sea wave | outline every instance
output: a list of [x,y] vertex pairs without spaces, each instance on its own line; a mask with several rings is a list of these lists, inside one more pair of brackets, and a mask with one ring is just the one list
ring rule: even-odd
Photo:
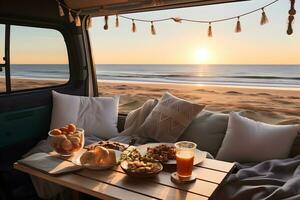
[[[96,65],[96,72],[98,80],[130,81],[147,82],[175,83],[198,84],[231,85],[240,85],[283,87],[296,87],[300,88],[300,65],[218,65],[207,65],[203,66],[195,65],[142,65],[104,65]],[[46,65],[40,64],[42,65],[11,65],[11,76],[21,78],[46,79],[50,79],[54,80],[59,79],[69,79],[69,69],[68,65],[60,64]],[[4,77],[4,72],[0,72],[0,77]]]

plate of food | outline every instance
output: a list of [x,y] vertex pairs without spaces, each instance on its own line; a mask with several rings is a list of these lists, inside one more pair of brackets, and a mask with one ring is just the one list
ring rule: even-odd
[[94,145],[90,147],[85,152],[80,155],[79,155],[74,159],[74,163],[81,166],[85,168],[96,170],[103,170],[111,168],[117,165],[117,162],[120,158],[121,152],[112,149],[108,149],[99,145]]
[[108,149],[111,149],[122,152],[129,146],[127,144],[123,144],[118,142],[110,141],[101,141],[96,144],[99,145]]
[[120,163],[120,165],[124,172],[126,172],[129,176],[138,177],[151,177],[156,175],[160,172],[162,171],[163,167],[161,163],[160,162],[146,161],[139,160],[133,161],[129,161],[125,160]]
[[131,146],[128,148],[121,154],[119,163],[124,172],[130,176],[137,177],[151,177],[156,175],[163,170],[163,165],[159,162],[155,160],[147,158],[147,157],[141,155],[141,154],[137,149],[136,147]]
[[[143,157],[145,157],[149,159],[156,160],[164,164],[176,164],[176,151],[175,147],[173,143],[148,143],[150,144],[146,144],[138,146],[137,149]],[[206,152],[195,149],[194,165],[198,164],[204,161],[206,157],[207,153]]]

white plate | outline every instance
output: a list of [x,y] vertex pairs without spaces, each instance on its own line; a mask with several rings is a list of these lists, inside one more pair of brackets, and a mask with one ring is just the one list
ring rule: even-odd
[[[163,144],[169,146],[174,146],[174,144],[172,143],[151,143],[142,145],[136,147],[139,152],[140,152],[142,156],[146,154],[147,152],[147,148],[150,147],[152,148]],[[196,165],[204,161],[207,155],[207,152],[201,151],[197,149],[195,149],[194,165]],[[176,164],[176,160],[169,160],[168,162],[162,164]]]
[[111,168],[117,165],[118,162],[120,158],[120,156],[122,152],[115,150],[114,149],[116,156],[116,164],[108,165],[101,165],[97,166],[85,164],[81,164],[80,159],[80,158],[82,154],[79,154],[75,156],[72,160],[73,163],[77,165],[82,166],[84,168],[95,170],[103,170]]

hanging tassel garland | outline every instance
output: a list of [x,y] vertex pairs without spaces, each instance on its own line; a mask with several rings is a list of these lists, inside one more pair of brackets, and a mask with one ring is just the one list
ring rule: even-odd
[[73,18],[70,8],[68,13],[69,17],[69,21],[71,24],[74,20],[74,16]]
[[[207,35],[208,33],[208,37],[213,37],[212,28],[212,23],[219,22],[227,21],[237,19],[235,30],[236,33],[240,33],[242,30],[241,25],[240,18],[255,12],[261,12],[260,25],[264,25],[270,22],[265,12],[265,8],[266,8],[280,0],[273,0],[273,2],[269,3],[264,6],[254,10],[231,17],[218,19],[208,21],[204,20],[199,20],[175,17],[156,19],[150,20],[137,18],[133,18],[121,15],[119,16],[115,11],[115,27],[118,28],[120,24],[119,23],[119,17],[128,20],[132,20],[132,31],[133,33],[137,32],[137,28],[135,22],[135,21],[148,23],[151,22],[151,34],[156,36],[156,30],[154,25],[154,21],[155,22],[173,21],[177,23],[188,22],[192,22],[202,24],[209,24]],[[72,9],[66,4],[61,0],[56,0],[58,8],[58,13],[60,17],[64,16],[68,17],[68,21],[75,24],[77,27],[81,27],[82,25],[80,14],[82,14],[80,9],[76,10]],[[295,19],[296,10],[295,7],[295,0],[287,0],[290,1],[290,7],[288,19],[288,23],[287,34],[289,35],[293,34],[293,23]],[[92,21],[91,16],[88,15],[84,25],[86,29],[92,28]],[[104,18],[104,24],[103,29],[108,31],[108,20],[109,16],[107,14]],[[157,5],[161,4],[162,0],[151,0],[153,4]],[[101,9],[105,11],[102,7]]]
[[108,16],[106,16],[104,17],[105,23],[105,24],[103,28],[105,29],[103,30],[108,30]]
[[237,33],[241,32],[241,24],[238,16],[238,20],[236,25],[235,32]]
[[151,33],[152,35],[156,35],[156,31],[154,26],[152,21],[151,23]]
[[292,25],[294,20],[294,16],[296,13],[295,4],[295,0],[290,0],[290,9],[288,13],[289,15],[288,20],[288,24],[287,33],[288,35],[292,35],[293,33],[293,29]]
[[92,18],[89,16],[88,16],[86,24],[86,29],[90,29],[92,26]]
[[265,13],[264,8],[262,8],[262,15],[261,19],[260,24],[263,25],[269,22],[269,21]]
[[79,27],[81,26],[81,22],[80,18],[78,14],[76,14],[75,20],[75,24],[78,28]]
[[213,36],[212,31],[211,22],[209,22],[208,35],[208,37],[212,37]]
[[119,26],[119,18],[117,14],[116,16],[115,27],[118,28]]
[[132,22],[132,31],[133,33],[136,32],[136,25],[133,19]]
[[61,17],[65,15],[64,12],[64,11],[60,3],[58,3],[59,15],[60,17],[61,15]]

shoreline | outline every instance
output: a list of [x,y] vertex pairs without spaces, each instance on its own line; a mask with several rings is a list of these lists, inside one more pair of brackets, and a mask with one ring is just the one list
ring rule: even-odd
[[261,89],[280,90],[287,90],[300,91],[300,84],[299,87],[283,87],[279,86],[277,87],[253,85],[249,86],[245,85],[234,85],[226,84],[228,85],[218,84],[200,84],[196,83],[192,84],[188,83],[164,82],[154,82],[148,81],[150,82],[144,81],[132,81],[114,80],[97,80],[97,82],[116,83],[124,83],[124,84],[128,83],[128,84],[132,83],[136,84],[138,83],[147,84],[151,84],[156,85],[154,84],[173,85],[183,85],[190,86],[209,87],[216,87],[233,88],[237,88],[256,89]]
[[[109,82],[118,83],[124,83],[124,84],[128,83],[132,83],[137,84],[137,83],[144,84],[151,84],[176,85],[181,85],[207,87],[214,87],[235,88],[241,88],[252,89],[250,88],[256,89],[260,89],[281,90],[285,90],[300,91],[300,85],[296,87],[288,87],[277,85],[279,86],[272,86],[252,85],[248,85],[228,84],[207,84],[191,83],[171,82],[150,81],[144,81],[124,80],[111,80],[99,79],[101,80],[97,80],[97,82],[104,82],[111,83]],[[15,80],[27,80],[48,81],[56,81],[63,82],[67,83],[70,79],[49,78],[51,79],[38,78],[24,77],[11,77]],[[6,78],[0,76],[0,80]]]

